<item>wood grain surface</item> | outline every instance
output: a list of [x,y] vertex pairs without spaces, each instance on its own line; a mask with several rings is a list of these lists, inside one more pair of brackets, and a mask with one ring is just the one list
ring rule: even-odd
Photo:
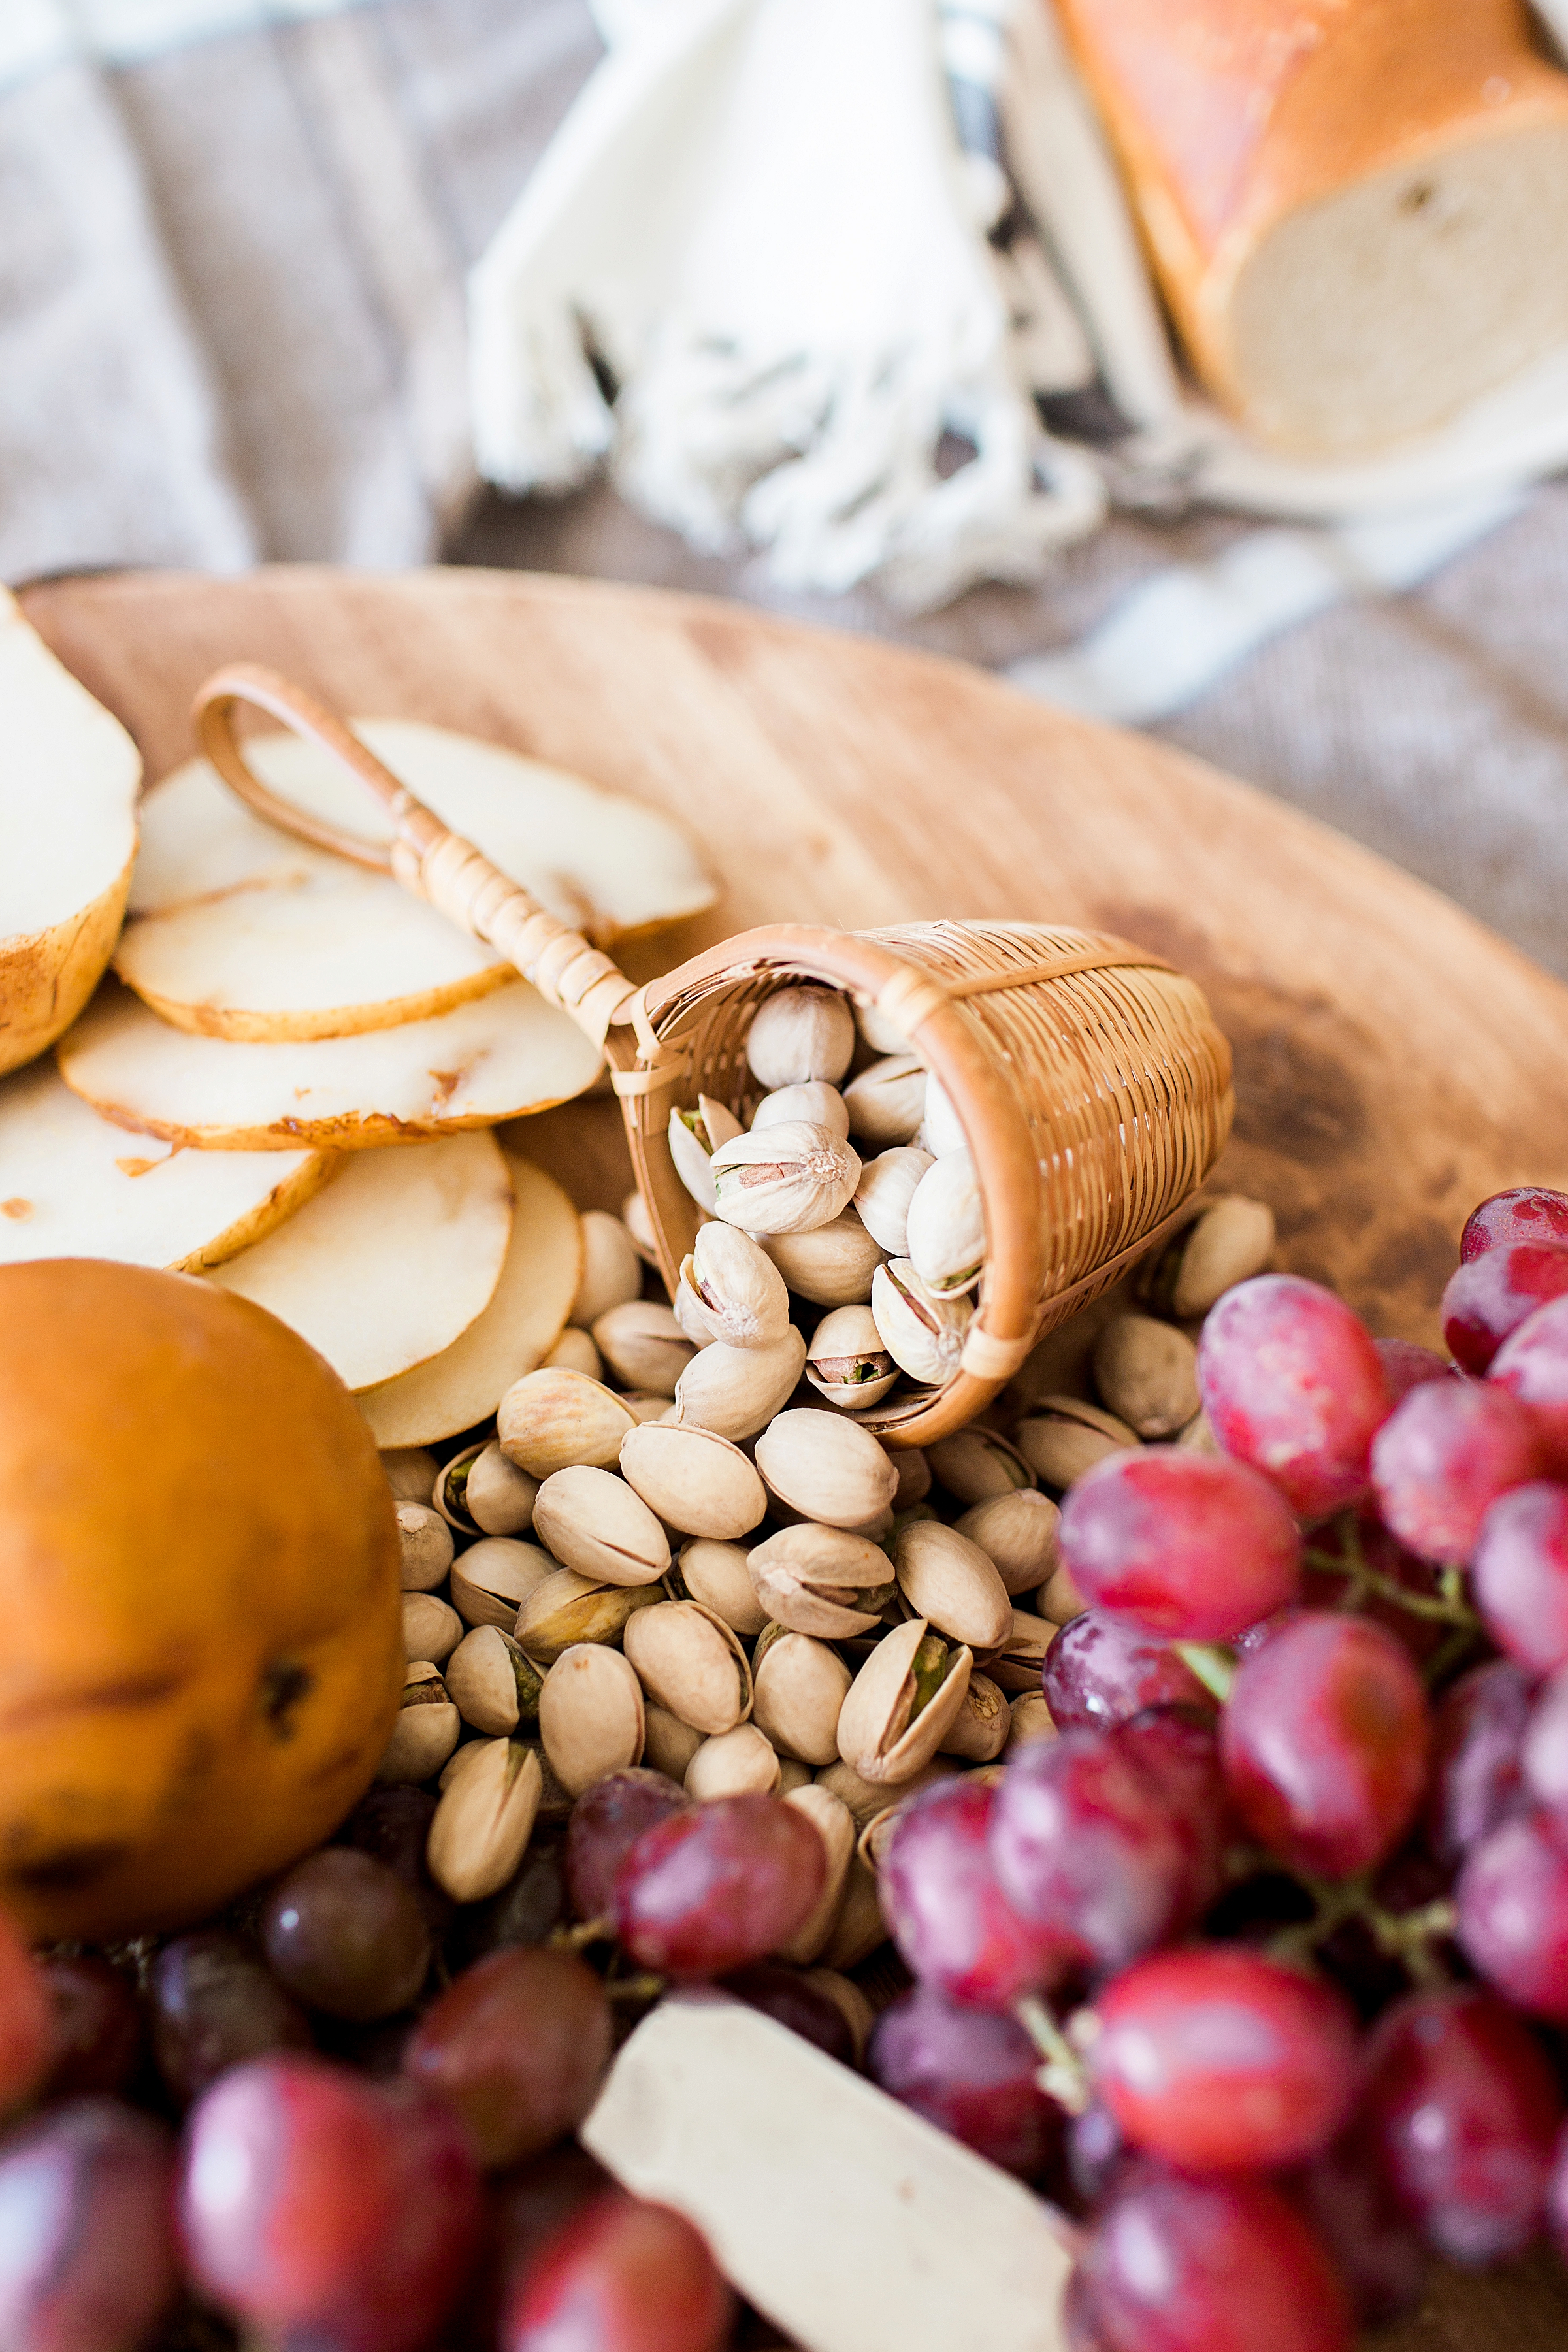
[[[1380,1331],[1429,1339],[1465,1213],[1485,1193],[1526,1179],[1568,1183],[1568,991],[1433,891],[1327,829],[1167,748],[1050,711],[978,671],[872,641],[817,633],[709,601],[563,579],[458,570],[382,578],[318,568],[274,568],[230,581],[149,572],[43,583],[23,596],[28,616],[79,677],[131,727],[153,778],[191,753],[188,704],[207,672],[237,657],[277,665],[350,714],[414,716],[499,740],[666,807],[692,828],[725,889],[717,910],[626,960],[639,979],[752,924],[792,919],[858,927],[940,915],[1047,919],[1111,929],[1168,955],[1204,983],[1237,1055],[1238,1123],[1215,1181],[1267,1197],[1279,1218],[1283,1263],[1339,1287]],[[1568,2284],[1543,2257],[1502,2276],[1444,2276],[1419,2317],[1380,2341],[1396,2352],[1560,2352],[1568,2339]],[[587,1203],[616,1204],[628,1181],[614,1105],[591,1102],[530,1123],[530,1148]]]

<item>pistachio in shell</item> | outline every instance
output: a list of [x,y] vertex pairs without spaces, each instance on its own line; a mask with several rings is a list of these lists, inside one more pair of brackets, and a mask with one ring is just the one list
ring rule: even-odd
[[888,1932],[881,1910],[877,1878],[857,1854],[851,1862],[838,1914],[818,1955],[819,1963],[837,1973],[855,1969],[888,1940]]
[[1215,1455],[1222,1451],[1215,1439],[1205,1412],[1200,1412],[1181,1432],[1175,1441],[1177,1448]]
[[1009,1696],[1040,1689],[1045,1655],[1058,1629],[1040,1616],[1014,1609],[1012,1628],[1002,1643],[985,1654],[981,1662],[984,1674]]
[[874,1629],[896,1590],[890,1561],[878,1544],[847,1531],[806,1522],[773,1534],[747,1555],[747,1570],[754,1594],[768,1617],[795,1632],[836,1642]]
[[492,1624],[510,1633],[519,1609],[528,1594],[557,1570],[560,1564],[538,1545],[510,1538],[489,1538],[473,1544],[453,1564],[450,1588],[452,1602],[467,1625]]
[[935,1442],[928,1450],[928,1460],[935,1478],[965,1508],[1016,1491],[1035,1489],[1035,1474],[1016,1448],[1000,1434],[979,1424],[972,1424]]
[[538,1370],[523,1377],[502,1395],[497,1413],[498,1442],[508,1459],[540,1482],[562,1469],[575,1466],[605,1467],[616,1462],[621,1443],[634,1418],[612,1391],[584,1374],[567,1369]]
[[411,1663],[427,1661],[439,1666],[461,1639],[464,1628],[458,1612],[447,1603],[430,1592],[405,1591],[403,1596],[403,1621],[405,1659]]
[[639,1258],[657,1272],[659,1267],[658,1250],[650,1213],[639,1191],[636,1187],[623,1198],[619,1216]]
[[855,1022],[847,999],[835,989],[808,982],[781,988],[763,1000],[753,1015],[747,1038],[747,1059],[754,1077],[769,1091],[821,1079],[836,1086],[849,1066],[855,1045]]
[[892,1553],[899,1587],[910,1607],[940,1633],[978,1653],[1004,1644],[1012,1633],[1013,1605],[997,1569],[981,1548],[953,1528],[935,1519],[909,1523],[894,1538]]
[[908,1258],[908,1218],[913,1196],[925,1173],[936,1164],[932,1155],[911,1144],[893,1147],[863,1162],[861,1176],[852,1206],[880,1250],[891,1258]]
[[667,1129],[671,1160],[683,1185],[700,1208],[711,1213],[714,1207],[714,1186],[710,1160],[720,1145],[742,1131],[740,1122],[726,1107],[706,1097],[700,1097],[696,1109],[672,1108]]
[[857,1213],[851,1209],[813,1230],[764,1236],[763,1247],[789,1290],[810,1303],[826,1307],[865,1303],[870,1299],[874,1276],[884,1252]]
[[405,1591],[430,1591],[441,1583],[450,1570],[455,1549],[451,1528],[444,1518],[430,1505],[403,1500],[395,1506],[401,1553],[401,1581]]
[[968,1296],[936,1297],[921,1281],[912,1264],[905,1260],[879,1265],[872,1284],[870,1306],[884,1344],[895,1362],[915,1381],[924,1385],[942,1386],[959,1370],[964,1339],[974,1309]]
[[770,1348],[733,1347],[719,1341],[697,1353],[678,1381],[675,1402],[678,1420],[733,1441],[756,1435],[774,1417],[798,1386],[805,1362],[805,1344],[803,1335],[792,1326],[784,1339]]
[[675,1570],[666,1581],[671,1599],[689,1598],[713,1612],[743,1639],[754,1638],[769,1622],[770,1612],[760,1601],[751,1578],[748,1551],[741,1543],[698,1538],[682,1545]]
[[439,1669],[430,1661],[419,1661],[409,1664],[399,1712],[375,1775],[383,1782],[417,1784],[439,1773],[456,1747],[462,1727],[458,1710],[450,1699]]
[[724,1733],[707,1737],[693,1754],[682,1782],[687,1795],[701,1802],[746,1794],[776,1795],[781,1782],[781,1760],[763,1733],[752,1724],[743,1723]]
[[514,1537],[524,1533],[531,1524],[532,1510],[540,1482],[509,1460],[497,1441],[491,1439],[479,1448],[469,1465],[463,1490],[463,1507],[475,1528],[486,1536]]
[[910,1145],[920,1128],[924,1113],[927,1076],[924,1066],[916,1055],[906,1053],[881,1058],[864,1068],[844,1090],[851,1133],[879,1150]]
[[923,1118],[919,1141],[936,1157],[968,1149],[968,1138],[949,1095],[934,1071],[928,1076]]
[[872,1434],[850,1420],[808,1407],[779,1412],[758,1438],[754,1450],[756,1464],[771,1494],[810,1521],[844,1529],[859,1529],[890,1510],[899,1478],[886,1452]]
[[813,1784],[815,1778],[813,1768],[797,1759],[780,1757],[780,1780],[778,1792],[783,1797],[800,1787]]
[[523,1723],[531,1726],[537,1717],[542,1677],[512,1636],[493,1623],[484,1623],[468,1632],[448,1658],[445,1677],[447,1692],[467,1724],[489,1736],[510,1735]]
[[1060,1564],[1037,1596],[1038,1613],[1057,1628],[1067,1624],[1086,1612],[1089,1605],[1065,1564]]
[[690,1535],[721,1540],[733,1539],[755,1528],[766,1513],[767,1495],[762,1478],[749,1458],[731,1442],[696,1425],[677,1423],[643,1424],[629,1432],[621,1447],[620,1466],[624,1479],[662,1521]]
[[1000,1493],[973,1506],[956,1521],[958,1532],[975,1543],[991,1559],[1010,1596],[1037,1591],[1048,1581],[1059,1564],[1059,1506],[1032,1486]]
[[657,1517],[624,1478],[605,1468],[578,1465],[554,1473],[542,1485],[534,1513],[534,1531],[557,1559],[584,1576],[631,1586],[653,1583],[666,1573],[671,1561],[668,1538]]
[[982,1192],[972,1154],[965,1150],[951,1152],[935,1160],[921,1178],[910,1204],[907,1220],[908,1257],[930,1291],[942,1297],[973,1290],[979,1282],[985,1260],[986,1242]]
[[645,1763],[680,1785],[696,1749],[703,1744],[705,1735],[653,1701],[645,1697]]
[[1093,1362],[1097,1387],[1107,1407],[1145,1441],[1174,1435],[1200,1411],[1195,1348],[1190,1339],[1174,1326],[1147,1316],[1123,1315],[1106,1324],[1096,1341]]
[[446,1787],[430,1824],[426,1845],[426,1864],[437,1885],[458,1903],[477,1902],[499,1891],[514,1874],[524,1853],[539,1809],[542,1780],[539,1757],[520,1741],[499,1738],[475,1743],[475,1756]]
[[816,1958],[828,1937],[842,1904],[844,1892],[855,1853],[856,1827],[843,1801],[820,1784],[811,1781],[786,1793],[784,1800],[806,1816],[821,1836],[827,1862],[826,1879],[817,1903],[785,1944],[779,1948],[778,1958],[791,1964],[804,1967]]
[[1096,1463],[1121,1449],[1134,1448],[1141,1443],[1135,1432],[1115,1415],[1077,1398],[1061,1395],[1043,1396],[1015,1433],[1017,1448],[1037,1476],[1047,1485],[1064,1491]]
[[1011,1735],[1012,1718],[1007,1696],[990,1676],[972,1670],[963,1703],[944,1737],[943,1752],[976,1764],[988,1764],[1001,1755]]
[[771,1091],[761,1097],[750,1123],[753,1131],[782,1123],[800,1121],[826,1128],[843,1141],[848,1139],[850,1116],[843,1096],[837,1087],[823,1080],[811,1080]]
[[609,1309],[593,1327],[593,1340],[621,1384],[629,1389],[673,1397],[678,1380],[696,1351],[669,1307],[639,1299]]
[[546,1756],[563,1788],[574,1798],[611,1771],[638,1764],[645,1744],[644,1700],[637,1675],[622,1653],[600,1644],[578,1644],[563,1651],[544,1677],[538,1703],[539,1733]]
[[805,1370],[807,1381],[827,1402],[846,1411],[865,1410],[881,1400],[894,1385],[899,1370],[884,1349],[868,1306],[850,1306],[832,1310],[818,1326],[807,1348]]
[[659,1604],[663,1597],[658,1583],[635,1587],[613,1584],[560,1569],[532,1590],[518,1610],[513,1630],[516,1640],[528,1655],[542,1666],[552,1664],[566,1648],[581,1643],[611,1643],[621,1638],[628,1620],[641,1610]]
[[[818,1771],[816,1783],[837,1796],[850,1812],[858,1831],[889,1801],[887,1783],[868,1781],[842,1759]],[[900,1801],[945,1778],[951,1778],[958,1769],[953,1760],[939,1754],[899,1788]]]
[[584,1211],[580,1220],[584,1254],[583,1272],[568,1319],[569,1325],[588,1331],[598,1317],[615,1306],[640,1297],[642,1288],[642,1261],[623,1219],[603,1211]]
[[804,1121],[789,1121],[736,1136],[714,1153],[710,1163],[716,1216],[751,1234],[794,1234],[828,1223],[847,1209],[859,1181],[861,1161],[855,1150],[828,1128]]
[[854,2063],[862,2066],[878,2014],[863,1990],[854,1979],[828,1968],[818,1967],[806,1969],[805,1981],[837,2007],[852,2035]]
[[542,1361],[542,1369],[567,1369],[578,1371],[594,1380],[603,1382],[605,1369],[603,1360],[590,1332],[567,1325]]
[[752,1656],[753,1718],[780,1754],[819,1768],[829,1764],[837,1757],[837,1723],[852,1680],[847,1667],[828,1643],[774,1624],[768,1627],[757,1641]]
[[919,1447],[889,1444],[888,1449],[899,1480],[894,1498],[894,1512],[903,1511],[925,1501],[931,1492],[932,1478],[927,1454]]
[[784,1279],[766,1252],[750,1235],[716,1219],[699,1229],[690,1255],[683,1262],[675,1308],[685,1330],[700,1346],[714,1339],[737,1348],[770,1349],[778,1346],[790,1333],[789,1297]]
[[892,1784],[910,1779],[935,1756],[963,1702],[973,1658],[967,1646],[950,1644],[918,1617],[890,1630],[859,1670],[844,1702],[837,1728],[838,1753],[864,1780]]
[[731,1629],[711,1612],[692,1601],[661,1601],[627,1624],[624,1638],[626,1654],[649,1697],[696,1729],[713,1737],[749,1718],[752,1709],[752,1672],[744,1651]]
[[1227,1289],[1267,1270],[1273,1259],[1277,1238],[1274,1214],[1266,1203],[1242,1195],[1223,1195],[1207,1203],[1139,1270],[1135,1289],[1140,1300],[1156,1312],[1185,1322],[1204,1316]]
[[1007,1742],[1003,1753],[1005,1760],[1011,1760],[1017,1751],[1037,1740],[1054,1738],[1059,1735],[1042,1691],[1024,1691],[1013,1697],[1009,1706],[1011,1727]]
[[380,1462],[395,1500],[431,1501],[439,1466],[434,1453],[424,1447],[386,1449],[380,1454]]

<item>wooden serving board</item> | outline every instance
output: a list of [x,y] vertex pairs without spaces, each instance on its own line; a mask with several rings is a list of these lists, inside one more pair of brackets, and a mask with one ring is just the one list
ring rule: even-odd
[[[456,570],[393,577],[281,566],[234,580],[150,573],[46,583],[24,594],[26,614],[78,677],[132,730],[153,778],[191,753],[188,704],[207,672],[236,657],[274,664],[350,714],[417,717],[501,740],[669,809],[695,833],[725,892],[716,911],[626,960],[640,978],[752,924],[795,919],[857,928],[940,915],[1047,919],[1109,929],[1163,952],[1202,982],[1237,1052],[1237,1129],[1215,1180],[1268,1199],[1279,1220],[1283,1263],[1337,1286],[1380,1331],[1431,1340],[1464,1214],[1485,1193],[1527,1179],[1568,1183],[1568,990],[1426,887],[1330,831],[1170,749],[1047,709],[976,670],[875,642],[818,633],[705,600],[564,579]],[[1448,2277],[1421,2318],[1387,2341],[1404,2352],[1557,2352],[1568,2339],[1568,2285],[1544,2257],[1505,2276]],[[629,1181],[613,1104],[586,1104],[530,1124],[583,1202],[616,1203]]]

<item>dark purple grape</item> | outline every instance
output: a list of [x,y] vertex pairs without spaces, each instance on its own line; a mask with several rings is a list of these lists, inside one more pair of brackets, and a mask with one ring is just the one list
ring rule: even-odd
[[874,2030],[868,2053],[868,2069],[882,2088],[992,2162],[1027,2179],[1040,2173],[1060,2136],[1060,2113],[1037,2086],[1039,2056],[1025,2031],[1011,2018],[951,2003],[930,1987],[917,1987],[883,2011]]
[[1436,1562],[1468,1562],[1476,1548],[1483,1519],[1500,1496],[1538,1476],[1545,1466],[1540,1436],[1531,1413],[1505,1391],[1487,1382],[1454,1381],[1422,1384],[1411,1391],[1378,1431],[1370,1454],[1379,1508],[1387,1527],[1419,1557]]
[[1251,1465],[1277,1484],[1298,1518],[1308,1523],[1363,1500],[1370,1485],[1369,1445],[1392,1405],[1384,1368],[1372,1336],[1344,1303],[1327,1288],[1297,1276],[1264,1275],[1239,1284],[1223,1296],[1205,1319],[1198,1352],[1199,1384],[1210,1427],[1225,1453]]
[[136,2073],[145,2045],[145,2020],[134,1987],[122,1973],[99,1956],[49,1956],[37,1962],[53,2010],[53,2055],[49,2072],[37,2095],[46,2102],[123,2093]]
[[352,1847],[326,1847],[294,1866],[272,1890],[261,1914],[261,1939],[268,1960],[279,1980],[301,2000],[333,2016],[360,2023],[388,2016],[408,2006],[419,1993],[429,1968],[432,1938],[416,1895],[389,1866]]
[[1433,2260],[1426,2242],[1400,2204],[1367,2131],[1352,2121],[1332,2144],[1288,2183],[1332,2257],[1352,2297],[1358,2320],[1366,2326],[1384,2325],[1415,2308],[1421,2299]]
[[1458,1942],[1476,1970],[1517,2007],[1561,2024],[1568,2024],[1568,1855],[1553,1832],[1550,1817],[1537,1813],[1507,1818],[1469,1851],[1456,1884]]
[[520,1948],[495,1952],[463,1972],[425,2012],[404,2051],[404,2071],[461,2116],[484,2166],[496,2167],[524,2160],[548,2147],[582,2122],[597,2093],[611,2054],[613,2028],[610,2006],[599,1979],[579,1958],[562,1951]]
[[429,1832],[438,1800],[426,1789],[408,1784],[375,1785],[366,1791],[342,1825],[332,1843],[363,1852],[389,1868],[415,1893],[434,1937],[444,1936],[458,1907],[433,1879],[426,1864]]
[[774,1952],[800,1927],[822,1895],[826,1874],[826,1850],[817,1831],[802,1812],[769,1796],[743,1795],[685,1806],[644,1831],[624,1859],[616,1885],[615,1917],[619,1940],[639,1967],[682,1979],[721,1976]]
[[574,1802],[567,1832],[565,1864],[567,1891],[574,1915],[584,1921],[605,1917],[613,1911],[616,1883],[626,1854],[643,1832],[692,1802],[675,1781],[649,1768],[627,1768],[606,1774]]
[[565,1917],[567,1906],[563,1841],[537,1848],[538,1832],[515,1876],[495,1895],[484,1901],[461,1906],[449,1947],[453,1966],[467,1967],[492,1951],[519,1946],[536,1947],[543,1944]]
[[1065,2134],[1068,2181],[1077,2200],[1087,2209],[1098,2205],[1108,2196],[1119,2171],[1128,2158],[1126,2144],[1110,2109],[1092,2098],[1083,2112],[1068,2120]]
[[879,1890],[884,1917],[907,1965],[921,1981],[952,2000],[993,2010],[1010,2011],[1019,1996],[1055,1985],[1073,1966],[1079,1949],[1019,1916],[997,1882],[988,1842],[996,1790],[970,1778],[953,1778],[930,1787],[900,1809],[883,1857]]
[[303,2010],[276,1981],[258,1955],[227,1933],[207,1930],[174,1939],[156,1955],[148,1979],[153,2055],[168,2089],[183,2103],[194,2098],[231,2064],[277,2050],[311,2048],[311,2029]]
[[1401,2203],[1436,2251],[1460,2263],[1483,2264],[1524,2250],[1541,2227],[1552,2151],[1563,2108],[1546,2055],[1524,2024],[1494,1994],[1470,1985],[1408,1994],[1381,2018],[1365,2050],[1356,2125],[1371,2140]]
[[1047,1652],[1043,1670],[1043,1692],[1058,1730],[1109,1729],[1152,1706],[1190,1706],[1210,1715],[1215,1711],[1213,1697],[1167,1642],[1146,1634],[1104,1611],[1092,1608],[1057,1632]]
[[856,2062],[855,2038],[845,2011],[796,1969],[782,1963],[763,1961],[734,1972],[721,1980],[724,1990],[785,2027],[842,2063],[853,2067]]
[[1531,1687],[1518,1667],[1504,1658],[1474,1668],[1453,1684],[1438,1704],[1435,1715],[1431,1775],[1426,1810],[1426,1840],[1440,1863],[1456,1869],[1467,1853],[1509,1814],[1523,1806],[1520,1750],[1531,1702]]
[[174,2297],[178,2282],[172,2219],[174,2150],[168,2134],[150,2118],[108,2099],[91,2097],[54,2108],[12,2136],[0,2148],[0,2340],[9,2352],[112,2352],[142,2343]]
[[1461,1263],[1468,1263],[1498,1247],[1522,1241],[1568,1243],[1568,1195],[1542,1186],[1524,1186],[1498,1192],[1481,1202],[1470,1214],[1464,1228],[1460,1244]]
[[1472,1587],[1476,1604],[1493,1640],[1531,1675],[1544,1675],[1568,1661],[1568,1487],[1539,1480],[1520,1486],[1496,1501],[1484,1517],[1473,1559]]

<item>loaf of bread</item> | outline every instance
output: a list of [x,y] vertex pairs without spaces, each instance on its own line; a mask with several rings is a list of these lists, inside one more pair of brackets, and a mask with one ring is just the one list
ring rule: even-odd
[[1066,27],[1120,155],[1163,291],[1198,375],[1243,424],[1276,446],[1305,454],[1361,455],[1432,429],[1568,339],[1568,78],[1537,49],[1523,0],[1057,0]]

